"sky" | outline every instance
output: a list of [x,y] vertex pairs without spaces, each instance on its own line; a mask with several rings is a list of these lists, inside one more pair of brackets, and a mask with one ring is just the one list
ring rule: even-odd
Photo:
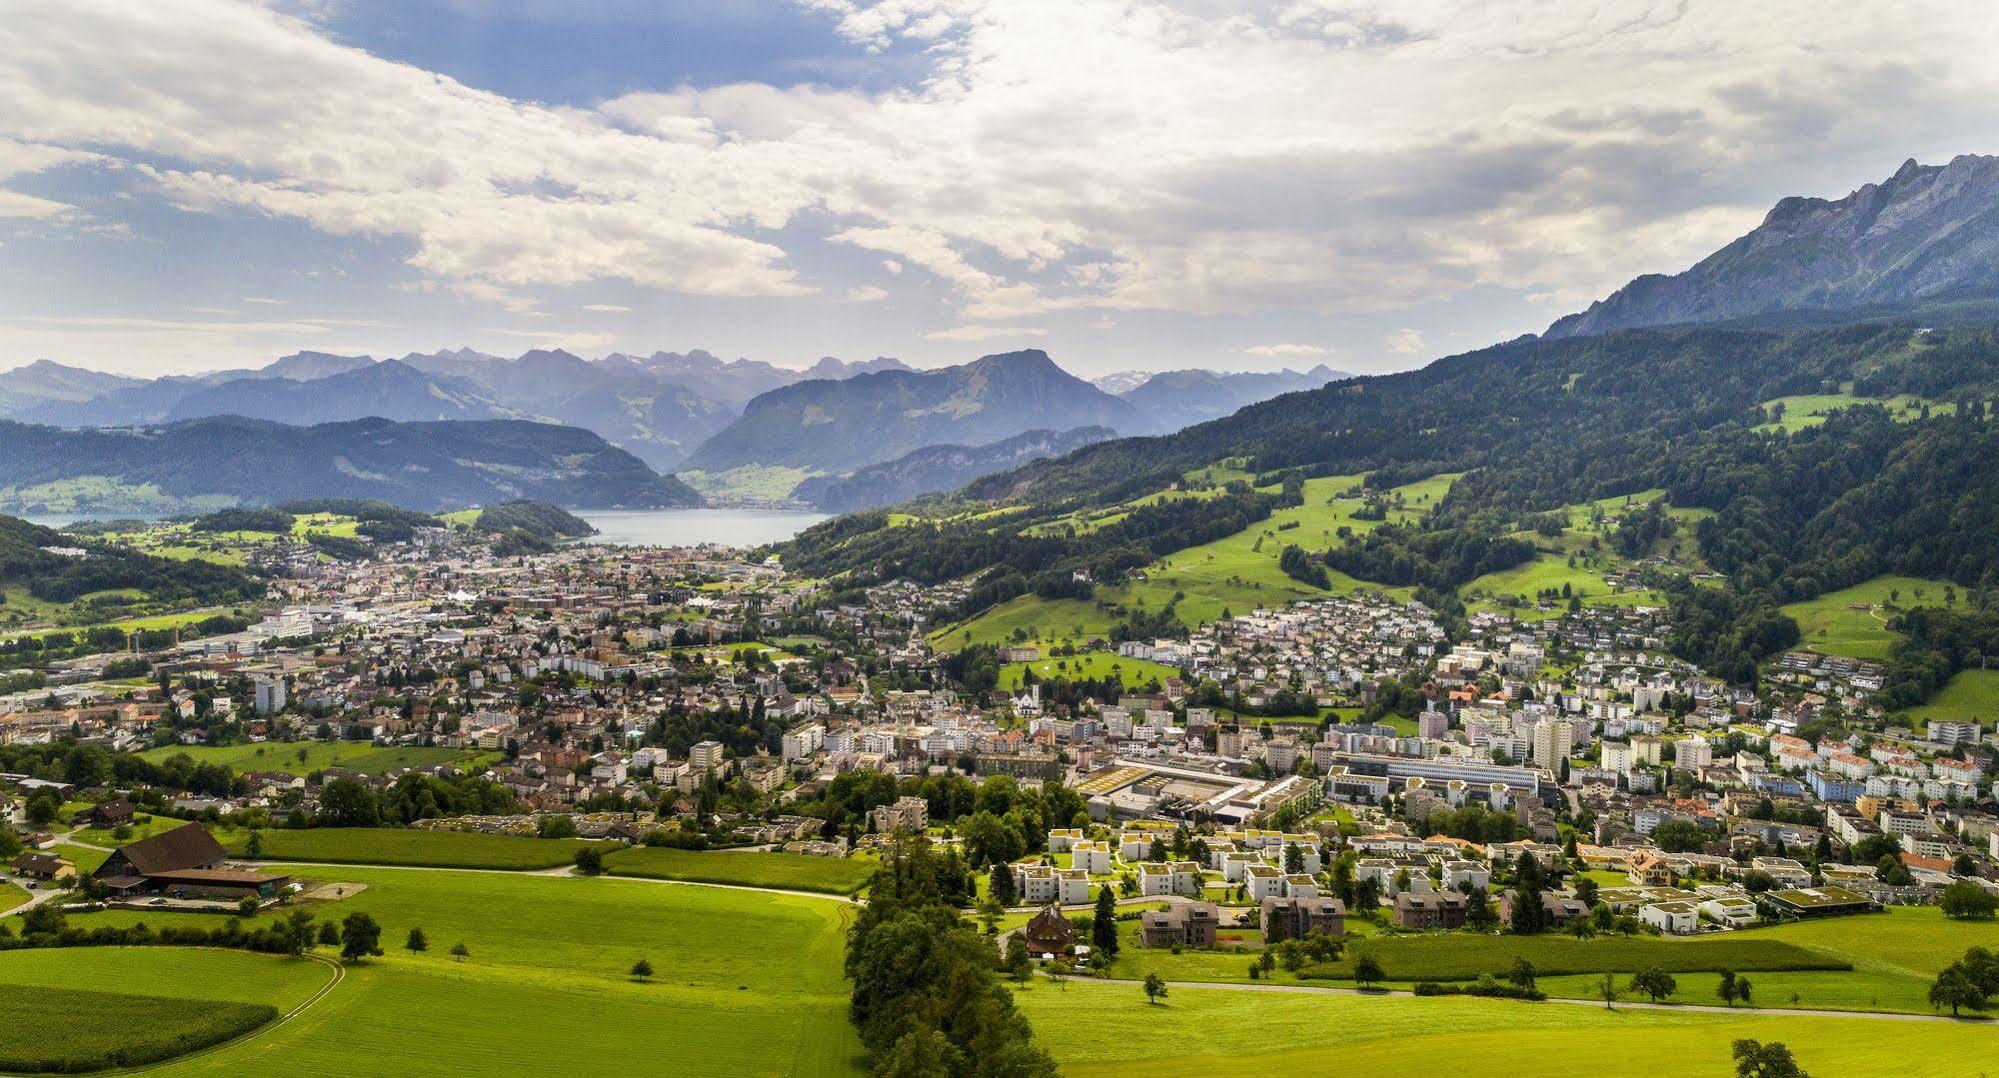
[[0,1],[0,369],[45,359],[142,376],[258,365],[299,349],[388,356],[464,345],[501,354],[558,346],[586,356],[699,348],[791,366],[888,354],[927,367],[1033,346],[1086,377],[1135,368],[1400,370],[1536,330],[1643,272],[1676,272],[1750,228],[1784,195],[1838,197],[1901,164],[1999,150],[1999,21],[1977,3],[1696,0],[632,0]]

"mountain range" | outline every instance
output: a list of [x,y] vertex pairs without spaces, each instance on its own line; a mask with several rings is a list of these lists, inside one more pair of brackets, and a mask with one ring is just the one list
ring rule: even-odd
[[814,476],[801,481],[791,496],[828,512],[847,512],[868,507],[893,504],[934,492],[954,490],[981,476],[1010,469],[1028,461],[1060,456],[1079,448],[1116,437],[1117,432],[1106,426],[1087,426],[1066,431],[1032,430],[989,444],[977,446],[929,445],[891,461],[865,466],[844,477]]
[[1032,429],[1064,430],[1101,425],[1122,431],[1138,430],[1142,419],[1133,406],[1066,372],[1039,349],[983,357],[965,365],[922,371],[892,370],[860,375],[843,381],[807,381],[769,392],[751,401],[742,416],[704,443],[687,461],[689,468],[718,473],[750,464],[796,468],[822,473],[840,473],[888,460],[931,445],[991,443]]
[[0,421],[0,509],[16,512],[150,514],[194,511],[234,505],[262,506],[309,498],[365,498],[428,511],[527,499],[583,508],[658,508],[698,505],[701,498],[673,476],[659,476],[637,458],[581,428],[513,420],[432,422],[401,422],[378,418],[303,426],[225,415],[156,426],[114,429],[68,429]]
[[1678,275],[1643,275],[1584,311],[1557,320],[1544,335],[1560,339],[1651,325],[1719,322],[1784,312],[1841,312],[1883,307],[1911,310],[1955,300],[1992,299],[1999,291],[1999,157],[1966,155],[1940,166],[1924,166],[1910,159],[1882,184],[1867,184],[1838,200],[1790,196],[1776,203],[1759,226]]

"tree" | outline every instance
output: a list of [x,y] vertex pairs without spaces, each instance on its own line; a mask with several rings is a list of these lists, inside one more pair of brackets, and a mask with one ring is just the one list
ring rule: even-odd
[[575,838],[578,834],[573,818],[566,814],[548,814],[540,817],[537,821],[538,837],[550,839]]
[[1156,972],[1148,973],[1143,985],[1143,988],[1149,1004],[1156,1004],[1168,995],[1168,986]]
[[281,925],[285,952],[292,957],[299,957],[312,947],[314,942],[313,915],[305,910],[295,910]]
[[1733,1006],[1739,995],[1739,984],[1737,976],[1732,970],[1725,968],[1719,971],[1719,977],[1716,990],[1718,996],[1726,1006]]
[[1654,1003],[1660,1002],[1677,991],[1676,980],[1662,968],[1654,966],[1632,975],[1629,987],[1633,992],[1641,992],[1649,996]]
[[1027,945],[1017,932],[1008,939],[1004,967],[1010,976],[1018,983],[1025,983],[1031,973],[1032,961]]
[[1066,989],[1066,980],[1072,972],[1071,964],[1065,959],[1057,958],[1048,964],[1047,973],[1050,979],[1060,987]]
[[1385,979],[1385,972],[1377,960],[1370,954],[1363,954],[1356,959],[1353,966],[1354,981],[1363,988]]
[[1662,850],[1669,852],[1699,852],[1705,845],[1709,837],[1707,832],[1692,822],[1681,820],[1669,820],[1655,827],[1651,834],[1652,841]]
[[1091,939],[1094,952],[1106,960],[1115,956],[1119,950],[1118,927],[1116,917],[1116,900],[1112,889],[1107,885],[1099,888],[1092,923]]
[[1946,886],[1939,895],[1938,906],[1947,917],[1962,920],[1980,920],[1991,919],[1999,908],[1999,898],[1984,888],[1968,880],[1957,880]]
[[642,957],[634,963],[630,970],[631,977],[641,980],[646,980],[652,977],[654,973],[654,969],[647,958]]
[[334,946],[340,944],[341,940],[338,926],[330,920],[321,924],[319,931],[319,938],[318,942],[322,945]]
[[1780,1042],[1761,1043],[1752,1039],[1737,1039],[1732,1046],[1732,1053],[1735,1060],[1737,1078],[1811,1078],[1796,1062],[1787,1046]]
[[1522,989],[1532,991],[1536,986],[1537,972],[1533,964],[1524,957],[1517,957],[1508,975],[1509,982]]
[[462,941],[457,943],[451,948],[450,953],[453,958],[458,961],[462,961],[470,955],[469,947]]
[[1544,927],[1544,904],[1539,889],[1523,886],[1514,892],[1510,912],[1510,926],[1514,932],[1522,934],[1538,934]]
[[1737,998],[1746,1005],[1752,1005],[1752,983],[1749,978],[1738,975],[1735,980]]
[[263,849],[262,831],[258,829],[251,829],[246,842],[245,853],[247,858],[256,859],[262,855]]
[[428,948],[427,938],[420,927],[413,926],[409,931],[406,941],[406,949],[415,952],[425,952]]
[[965,1055],[941,1030],[933,1029],[911,1029],[898,1039],[876,1063],[873,1072],[880,1078],[939,1078],[966,1072]]
[[1014,879],[1009,865],[1002,863],[996,863],[992,866],[989,876],[989,894],[1003,906],[1013,906],[1016,902],[1016,893]]
[[574,856],[575,867],[578,871],[587,876],[594,876],[603,873],[603,859],[601,851],[593,846],[585,846],[577,850]]
[[343,961],[352,964],[367,956],[379,956],[383,954],[379,944],[381,928],[369,914],[356,912],[348,915],[342,922],[341,941]]
[[1606,1009],[1614,1009],[1614,1004],[1620,996],[1613,973],[1605,972],[1596,986],[1596,996],[1605,1003]]
[[1953,963],[1939,974],[1929,991],[1928,997],[1934,1008],[1949,1005],[1953,1017],[1959,1017],[1961,1008],[1982,1009],[1985,1005],[1985,995],[1967,973],[1961,963]]

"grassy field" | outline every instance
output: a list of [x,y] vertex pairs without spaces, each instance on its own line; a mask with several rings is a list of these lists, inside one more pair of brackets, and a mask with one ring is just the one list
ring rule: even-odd
[[[1351,592],[1368,584],[1332,571],[1330,591],[1314,588],[1285,575],[1277,564],[1284,546],[1293,545],[1315,552],[1332,547],[1342,526],[1362,534],[1378,524],[1352,517],[1364,505],[1360,499],[1333,497],[1359,486],[1362,476],[1337,476],[1307,480],[1302,505],[1277,512],[1239,532],[1212,542],[1177,551],[1146,567],[1146,581],[1100,591],[1107,602],[1158,611],[1180,595],[1176,610],[1182,622],[1193,627],[1230,614],[1245,614],[1259,608],[1277,608],[1297,600]],[[1050,600],[1029,594],[996,606],[968,622],[933,634],[933,645],[956,648],[967,643],[1003,643],[1014,639],[1016,630],[1043,647],[1105,635],[1118,620],[1092,602],[1071,599]],[[1397,504],[1388,514],[1390,521],[1413,520],[1432,509],[1458,476],[1449,473],[1391,489],[1386,495]],[[1109,519],[1097,515],[1068,522],[1083,528],[1104,526]],[[1171,492],[1171,496],[1202,496],[1201,492]],[[1165,491],[1130,504],[1170,496]],[[1391,594],[1406,595],[1409,589],[1386,588]]]
[[1885,660],[1898,636],[1884,626],[1893,611],[1916,605],[1943,605],[1944,581],[1896,576],[1881,576],[1863,583],[1780,608],[1798,622],[1804,646],[1828,655],[1877,660]]
[[1037,1042],[1053,1054],[1067,1076],[1119,1076],[1160,1071],[1218,1076],[1289,1074],[1496,1073],[1567,1078],[1580,1074],[1651,1073],[1644,1060],[1671,1060],[1671,1074],[1731,1075],[1730,1044],[1738,1038],[1785,1042],[1813,1075],[1927,1076],[1968,1075],[1989,1071],[1991,1053],[1999,1049],[1999,1028],[1973,1025],[1946,1027],[1855,1018],[1739,1016],[1470,999],[1263,993],[1224,989],[1174,988],[1163,1005],[1149,1005],[1137,986],[1073,982],[1063,988],[1040,983],[1018,992],[1019,1005],[1035,1026]]
[[1907,712],[1907,717],[1918,724],[1936,720],[1976,721],[1990,728],[1999,717],[1999,671],[1981,669],[1959,671],[1929,701]]
[[655,879],[718,883],[847,894],[858,891],[877,865],[872,859],[841,859],[774,852],[693,851],[665,848],[632,847],[605,857],[606,870],[616,875]]
[[261,1025],[307,998],[331,977],[324,965],[238,951],[152,948],[70,948],[0,953],[0,1067],[10,1071],[49,1070],[57,1062],[73,1070],[160,1060],[224,1040]]
[[116,847],[178,828],[188,822],[177,818],[161,816],[150,816],[141,821],[135,815],[135,820],[129,827],[129,836],[122,840],[115,837],[114,830],[97,827],[87,828],[74,833],[70,837],[79,842],[97,846]]
[[1896,420],[1913,421],[1919,418],[1926,401],[1922,398],[1905,394],[1883,399],[1864,398],[1845,393],[1800,395],[1778,398],[1762,404],[1767,413],[1780,403],[1785,410],[1777,421],[1763,424],[1757,429],[1794,432],[1823,424],[1829,412],[1864,403],[1878,404],[1887,408]]
[[459,763],[468,766],[493,754],[450,748],[413,746],[377,746],[369,742],[316,741],[308,742],[274,742],[217,746],[171,746],[146,750],[139,755],[156,763],[176,755],[186,755],[197,763],[219,763],[238,771],[280,771],[302,775],[334,765],[370,775],[400,768]]
[[1156,679],[1162,686],[1168,678],[1178,676],[1178,669],[1153,662],[1120,656],[1111,652],[1089,652],[1080,655],[1046,659],[1032,663],[1008,663],[1001,668],[998,685],[1001,689],[1016,690],[1022,685],[1025,670],[1032,669],[1037,678],[1044,681],[1059,677],[1106,679],[1118,676],[1127,688],[1136,688]]
[[[222,1052],[161,1071],[167,1074],[281,1073],[305,1077],[368,1074],[507,1075],[624,1073],[852,1075],[858,1073],[860,1046],[848,1023],[840,957],[850,907],[827,899],[658,884],[639,880],[352,868],[314,873],[317,879],[360,885],[364,890],[338,902],[301,904],[325,919],[366,911],[382,925],[385,955],[354,967],[339,988],[290,1023]],[[71,917],[77,924],[214,924],[212,916],[109,911]],[[401,946],[411,926],[424,928],[431,949],[414,954]],[[659,971],[649,984],[633,980],[627,971],[642,956]],[[460,962],[448,950],[462,941],[471,954]]]
[[[546,839],[475,833],[383,828],[316,828],[303,830],[273,829],[262,831],[262,859],[331,863],[336,864],[376,864],[512,870],[539,870],[572,864],[577,850],[592,845],[611,850],[611,845],[576,839]],[[246,830],[216,831],[217,838],[234,854],[244,855],[250,832]]]

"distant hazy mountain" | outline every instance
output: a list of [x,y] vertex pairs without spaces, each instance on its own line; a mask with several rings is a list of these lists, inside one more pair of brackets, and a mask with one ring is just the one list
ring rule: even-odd
[[894,357],[879,357],[865,361],[846,362],[831,356],[826,356],[817,361],[814,365],[803,372],[803,380],[823,379],[840,380],[862,374],[893,370],[906,371],[914,369]]
[[477,420],[515,417],[515,413],[479,395],[468,385],[430,375],[395,359],[356,367],[309,381],[260,377],[239,378],[186,395],[167,412],[169,421],[228,415],[305,425],[346,421],[374,417],[403,421],[448,420]]
[[140,384],[140,380],[64,365],[43,358],[29,365],[0,373],[0,415],[10,416],[53,403],[66,404],[79,403],[113,390]]
[[1164,372],[1151,376],[1137,386],[1118,394],[1145,417],[1145,427],[1126,433],[1168,433],[1199,423],[1229,415],[1244,407],[1286,393],[1316,388],[1351,376],[1321,365],[1302,373],[1293,371],[1224,373],[1198,369]]
[[716,472],[753,464],[804,468],[821,473],[843,472],[896,458],[917,449],[937,445],[983,445],[1029,430],[1105,426],[1127,431],[1140,425],[1139,415],[1128,404],[1063,371],[1043,351],[1031,350],[986,357],[964,365],[924,371],[886,371],[838,381],[808,381],[771,391],[751,401],[740,418],[703,444],[687,461],[690,468]]
[[1961,156],[1942,166],[1921,166],[1911,159],[1883,184],[1867,184],[1838,201],[1794,196],[1779,201],[1758,227],[1679,275],[1643,275],[1583,312],[1557,320],[1546,333],[1550,339],[1586,335],[1639,326],[1723,321],[1786,311],[1839,311],[1878,305],[1907,305],[1991,297],[1999,290],[1999,157]]
[[366,355],[346,356],[310,351],[303,351],[281,358],[263,368],[245,375],[254,378],[275,378],[308,381],[364,369],[374,364],[375,360]]
[[573,507],[661,507],[699,504],[699,496],[676,479],[657,475],[638,458],[577,427],[516,421],[399,423],[381,418],[301,427],[231,416],[199,419],[140,430],[73,430],[0,422],[0,511],[149,512],[213,509],[218,505],[269,505],[296,499],[339,497],[373,498],[428,511],[528,498]]
[[1105,426],[1090,426],[1063,432],[1036,429],[990,444],[978,446],[940,445],[921,448],[894,460],[862,468],[843,478],[822,476],[805,479],[791,495],[827,512],[848,512],[869,507],[894,504],[923,494],[958,489],[976,478],[1042,458],[1058,456],[1084,446],[1116,437],[1117,432]]
[[726,362],[703,350],[697,349],[687,353],[656,352],[646,358],[614,354],[603,359],[606,364],[622,363],[688,389],[701,396],[739,408],[758,395],[802,379],[802,372],[748,359]]
[[1159,372],[1140,370],[1126,370],[1098,377],[1090,380],[1093,385],[1107,393],[1117,396],[1121,396],[1145,383]]

